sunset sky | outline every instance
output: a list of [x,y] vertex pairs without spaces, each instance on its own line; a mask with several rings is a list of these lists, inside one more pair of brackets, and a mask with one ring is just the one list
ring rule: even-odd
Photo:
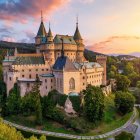
[[48,31],[49,20],[50,21],[53,34],[64,34],[73,35],[75,30],[76,22],[76,15],[79,14],[79,28],[85,44],[87,48],[94,51],[103,53],[108,54],[117,54],[115,53],[122,54],[120,53],[126,54],[130,54],[136,52],[140,52],[140,0],[0,0],[0,40],[22,42],[34,42],[34,38],[36,34],[40,24],[40,11],[43,10],[44,23]]

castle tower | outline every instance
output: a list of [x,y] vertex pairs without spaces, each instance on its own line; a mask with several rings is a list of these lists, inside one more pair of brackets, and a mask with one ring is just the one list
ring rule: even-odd
[[42,10],[41,13],[41,21],[39,29],[37,34],[35,38],[35,42],[37,46],[38,45],[46,42],[46,38],[47,34],[43,21]]
[[96,58],[96,62],[100,64],[102,66],[103,66],[104,69],[102,83],[104,85],[106,85],[107,81],[106,74],[107,70],[106,72],[106,65],[107,57],[102,55],[97,55]]
[[77,59],[77,62],[80,62],[85,60],[84,57],[84,50],[85,48],[84,47],[83,40],[80,33],[78,26],[78,18],[77,16],[76,30],[74,34],[74,39],[77,45],[77,57],[76,55]]
[[46,42],[47,47],[46,45],[47,50],[45,51],[46,53],[46,58],[50,59],[49,60],[49,62],[52,66],[54,64],[55,60],[54,46],[53,37],[52,32],[50,26],[50,22],[49,24],[49,30],[47,36],[47,44]]

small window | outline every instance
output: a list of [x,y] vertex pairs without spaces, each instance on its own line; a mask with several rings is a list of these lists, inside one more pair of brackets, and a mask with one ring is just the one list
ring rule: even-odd
[[41,70],[44,71],[44,69]]
[[53,79],[51,79],[51,82],[53,82]]
[[21,76],[24,78],[24,75]]
[[82,84],[85,85],[85,83]]
[[38,74],[36,74],[36,79],[38,76]]
[[38,71],[38,69],[35,70]]
[[24,72],[24,70],[21,71]]
[[31,69],[28,70],[31,72]]
[[47,85],[46,88],[47,90]]
[[53,88],[51,85],[51,90]]
[[45,79],[46,84],[47,83],[47,79]]
[[83,78],[84,79],[85,79],[84,75]]
[[48,71],[48,69],[45,70]]

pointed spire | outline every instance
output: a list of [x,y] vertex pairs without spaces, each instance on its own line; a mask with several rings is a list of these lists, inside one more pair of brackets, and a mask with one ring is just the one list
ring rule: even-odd
[[41,22],[43,22],[43,14],[41,9]]
[[37,37],[46,37],[47,33],[43,22],[43,15],[41,10],[41,22],[37,35]]
[[51,37],[53,36],[51,30],[50,25],[50,21],[49,23],[49,27],[48,36]]
[[74,34],[74,39],[77,40],[82,40],[81,34],[80,34],[78,26],[78,15],[76,18],[76,30]]

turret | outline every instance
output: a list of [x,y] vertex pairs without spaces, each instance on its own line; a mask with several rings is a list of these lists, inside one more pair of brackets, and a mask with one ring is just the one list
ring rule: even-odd
[[53,37],[50,26],[50,22],[49,24],[49,29],[47,37],[47,42],[53,42]]
[[46,57],[49,61],[50,65],[53,65],[55,60],[54,46],[53,37],[50,26],[50,22],[49,24],[49,30],[47,36],[47,42],[46,43],[47,47],[46,45],[47,51],[46,49],[47,54],[46,52]]
[[78,26],[78,17],[77,17],[76,30],[74,34],[74,39],[77,44],[82,44],[83,42],[83,40],[80,33]]
[[78,26],[78,18],[77,16],[76,29],[76,30],[74,34],[74,39],[77,45],[77,51],[76,60],[77,62],[81,62],[85,61],[84,54],[84,50],[85,48],[84,47],[83,40],[80,33]]
[[39,29],[37,34],[35,38],[35,42],[37,46],[38,45],[46,42],[46,38],[47,34],[43,21],[42,11],[41,13],[41,21]]

